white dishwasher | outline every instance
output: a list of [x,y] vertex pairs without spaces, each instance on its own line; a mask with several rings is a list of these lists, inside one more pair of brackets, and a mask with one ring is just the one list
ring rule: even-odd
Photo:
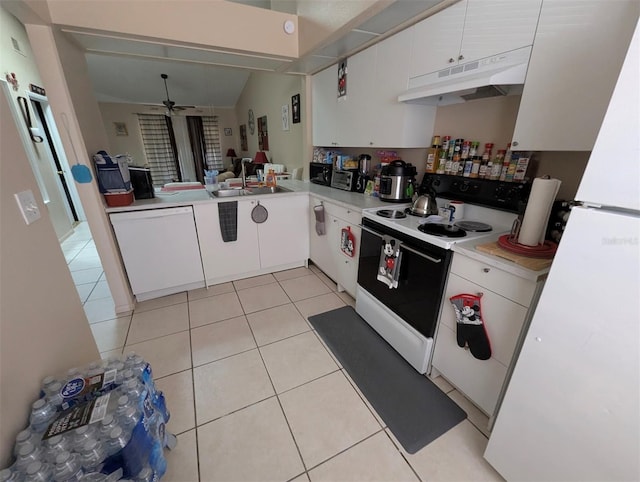
[[205,286],[202,263],[192,206],[114,213],[110,215],[110,220],[115,232],[124,264],[132,290],[138,301],[142,301]]

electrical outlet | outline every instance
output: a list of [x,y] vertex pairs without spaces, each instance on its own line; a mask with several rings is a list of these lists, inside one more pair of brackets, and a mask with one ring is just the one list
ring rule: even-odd
[[38,207],[34,196],[32,190],[28,190],[13,194],[15,198],[26,224],[28,225],[37,220],[41,217],[40,211]]

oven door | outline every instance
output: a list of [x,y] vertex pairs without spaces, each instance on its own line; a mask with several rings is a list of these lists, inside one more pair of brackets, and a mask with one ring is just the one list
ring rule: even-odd
[[[419,332],[428,338],[434,335],[451,259],[451,252],[396,231],[364,218],[362,228],[358,275],[358,285]],[[398,286],[390,288],[389,284],[379,280],[380,269],[384,258],[381,254],[385,237],[395,239],[400,250],[399,263],[395,277]]]

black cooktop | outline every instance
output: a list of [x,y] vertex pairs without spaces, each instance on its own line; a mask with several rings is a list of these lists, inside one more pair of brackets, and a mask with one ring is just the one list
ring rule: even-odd
[[531,183],[502,182],[484,179],[474,179],[448,175],[430,174],[424,174],[423,178],[418,190],[418,194],[428,194],[431,188],[438,197],[466,202],[478,205],[515,213],[520,213],[524,212],[531,188]]
[[429,223],[418,225],[418,229],[422,232],[426,234],[442,237],[455,238],[460,238],[466,236],[466,231],[454,225],[449,224]]

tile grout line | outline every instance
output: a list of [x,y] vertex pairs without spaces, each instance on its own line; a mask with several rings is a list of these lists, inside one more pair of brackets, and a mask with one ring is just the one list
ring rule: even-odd
[[[304,459],[302,456],[301,451],[292,429],[283,407],[274,383],[263,356],[258,345],[255,335],[252,328],[250,324],[247,319],[247,325],[249,325],[249,328],[255,343],[256,343],[256,348],[260,357],[265,371],[268,377],[270,382],[283,417],[286,423],[302,464],[304,471],[303,473],[307,474],[308,478],[308,473]],[[245,314],[245,320],[246,318],[246,312]],[[300,474],[295,477],[297,477],[302,474]]]
[[192,391],[193,400],[194,428],[196,456],[196,466],[198,477],[199,482],[201,478],[199,452],[198,422],[197,417],[196,391],[195,384],[196,386],[193,358],[193,349],[192,345],[190,311],[189,296],[187,291],[187,318],[189,329],[189,343],[191,371]]

